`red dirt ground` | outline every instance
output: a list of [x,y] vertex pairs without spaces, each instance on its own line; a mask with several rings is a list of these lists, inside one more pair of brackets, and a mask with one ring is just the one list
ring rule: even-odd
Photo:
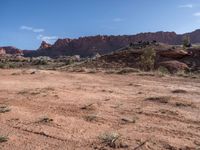
[[[52,149],[63,150],[70,149],[68,150],[113,149],[109,144],[102,143],[102,134],[108,134],[115,133],[121,135],[115,142],[116,149],[141,150],[148,150],[153,149],[160,150],[167,149],[171,150],[182,149],[198,149],[200,146],[200,79],[190,79],[174,77],[161,77],[163,78],[136,75],[136,74],[121,75],[97,73],[95,74],[58,72],[60,71],[18,70],[0,70],[0,107],[7,106],[11,111],[0,114],[0,136],[7,136],[9,141],[0,143],[0,149],[5,150],[47,150]],[[47,118],[46,123],[43,117]],[[49,121],[48,119],[54,119]]]

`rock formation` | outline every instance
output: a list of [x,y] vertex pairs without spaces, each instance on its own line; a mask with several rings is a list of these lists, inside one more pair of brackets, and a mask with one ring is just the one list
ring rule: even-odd
[[104,54],[109,53],[116,50],[128,45],[131,43],[142,41],[155,41],[172,45],[180,45],[182,44],[182,40],[184,36],[189,36],[191,40],[192,43],[200,43],[200,30],[196,30],[196,31],[189,33],[179,35],[174,32],[166,32],[146,33],[142,33],[135,35],[113,36],[99,36],[101,35],[95,36],[83,37],[76,39],[68,39],[70,38],[62,39],[58,39],[52,46],[48,45],[47,47],[45,42],[41,43],[45,46],[41,46],[37,51],[32,51],[32,53],[28,52],[27,56],[43,56],[48,55],[46,56],[54,57],[62,55],[79,55],[82,57],[86,57],[96,55],[94,54],[99,53],[100,55]]
[[[24,55],[25,56],[29,57],[44,56],[54,57],[61,56],[68,56],[79,55],[82,57],[94,56],[97,53],[101,54],[100,55],[109,53],[116,50],[120,49],[132,43],[143,41],[155,41],[172,45],[181,45],[182,43],[183,37],[187,36],[190,37],[192,43],[200,43],[200,30],[196,30],[196,31],[190,33],[182,34],[177,34],[174,32],[164,32],[146,33],[142,33],[134,35],[112,36],[99,36],[101,35],[95,36],[83,37],[76,39],[68,39],[70,38],[63,39],[59,39],[52,45],[47,43],[43,41],[40,47],[36,50],[29,51],[25,50],[23,51]],[[22,51],[16,48],[12,47],[3,47],[6,51],[6,53],[13,54],[22,54]],[[179,53],[179,55],[186,55],[181,52],[182,54]],[[171,53],[173,51],[169,52],[173,55],[175,55]]]
[[42,49],[46,49],[51,48],[52,45],[47,43],[48,42],[42,41],[41,46],[40,45],[39,50]]
[[6,54],[6,51],[2,48],[0,48],[0,56],[2,56]]

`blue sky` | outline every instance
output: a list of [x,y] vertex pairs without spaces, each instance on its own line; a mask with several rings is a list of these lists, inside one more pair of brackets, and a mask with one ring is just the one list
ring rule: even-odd
[[134,34],[142,32],[167,31],[174,31],[178,33],[190,32],[196,29],[200,28],[200,0],[0,0],[1,9],[0,10],[0,46],[12,45],[22,49],[34,49],[38,48],[42,40],[44,40],[53,43],[58,38],[77,38],[82,36],[99,35],[97,34],[106,35],[115,35]]

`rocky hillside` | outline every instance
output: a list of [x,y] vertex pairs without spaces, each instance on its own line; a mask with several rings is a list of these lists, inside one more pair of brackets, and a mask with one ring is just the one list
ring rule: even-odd
[[[166,32],[146,33],[142,33],[135,35],[113,36],[97,36],[83,37],[76,39],[59,39],[52,45],[45,42],[42,42],[41,46],[35,51],[29,51],[23,50],[24,56],[30,57],[41,56],[46,56],[55,57],[63,55],[79,55],[83,57],[86,57],[95,55],[96,53],[103,54],[109,53],[116,50],[126,46],[131,43],[137,42],[140,41],[155,41],[172,45],[180,45],[182,44],[182,40],[184,36],[189,36],[191,40],[192,43],[200,43],[200,30],[196,30],[196,31],[190,33],[182,34],[177,34],[174,32]],[[22,52],[20,50],[12,47],[3,47],[6,51],[6,53],[17,53]]]
[[103,68],[107,69],[116,68],[127,68],[125,67],[142,69],[141,62],[141,55],[145,54],[144,53],[144,50],[154,49],[156,54],[155,59],[154,69],[160,69],[160,67],[163,67],[167,69],[170,73],[174,73],[180,71],[190,71],[195,72],[200,70],[200,49],[191,48],[186,50],[184,50],[179,46],[172,46],[165,44],[151,43],[143,42],[145,43],[138,44],[134,44],[130,46],[115,52],[109,54],[103,55],[100,57],[96,58],[91,61],[87,61],[82,64],[78,65],[78,67],[95,68]]
[[39,49],[36,51],[25,53],[25,56],[48,56],[53,57],[61,55],[80,55],[83,57],[92,56],[96,54],[96,53],[105,54],[114,51],[123,47],[131,43],[137,42],[140,41],[152,41],[154,40],[158,42],[174,45],[178,45],[182,44],[182,40],[184,36],[188,36],[191,38],[191,42],[194,43],[200,43],[200,30],[196,30],[196,31],[189,33],[179,35],[174,32],[166,32],[146,33],[142,33],[135,35],[113,36],[97,36],[83,37],[76,39],[59,39],[52,45],[46,44],[48,43],[43,42]]
[[10,54],[13,55],[23,55],[23,51],[17,48],[10,46],[6,46],[8,47],[0,47],[0,55]]

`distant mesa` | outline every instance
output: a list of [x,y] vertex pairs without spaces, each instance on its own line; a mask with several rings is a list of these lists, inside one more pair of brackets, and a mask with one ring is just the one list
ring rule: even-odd
[[[101,54],[100,55],[109,53],[124,47],[130,44],[130,43],[134,43],[140,41],[156,41],[162,43],[173,45],[181,45],[182,43],[183,37],[188,36],[190,37],[192,43],[200,43],[200,30],[196,30],[196,31],[190,33],[182,34],[177,34],[174,32],[161,32],[163,31],[152,33],[150,32],[146,33],[142,33],[134,35],[112,36],[100,36],[102,35],[95,36],[83,37],[76,39],[68,39],[70,38],[62,39],[58,39],[53,45],[46,43],[48,42],[43,41],[38,49],[38,50],[27,51],[27,50],[22,51],[16,48],[10,47],[3,48],[6,50],[6,53],[23,53],[25,57],[47,56],[51,57],[64,56],[68,56],[79,55],[82,57],[89,57],[93,56],[97,53]],[[181,54],[183,52],[179,52],[181,56],[186,54]],[[169,51],[168,54],[170,55]]]

